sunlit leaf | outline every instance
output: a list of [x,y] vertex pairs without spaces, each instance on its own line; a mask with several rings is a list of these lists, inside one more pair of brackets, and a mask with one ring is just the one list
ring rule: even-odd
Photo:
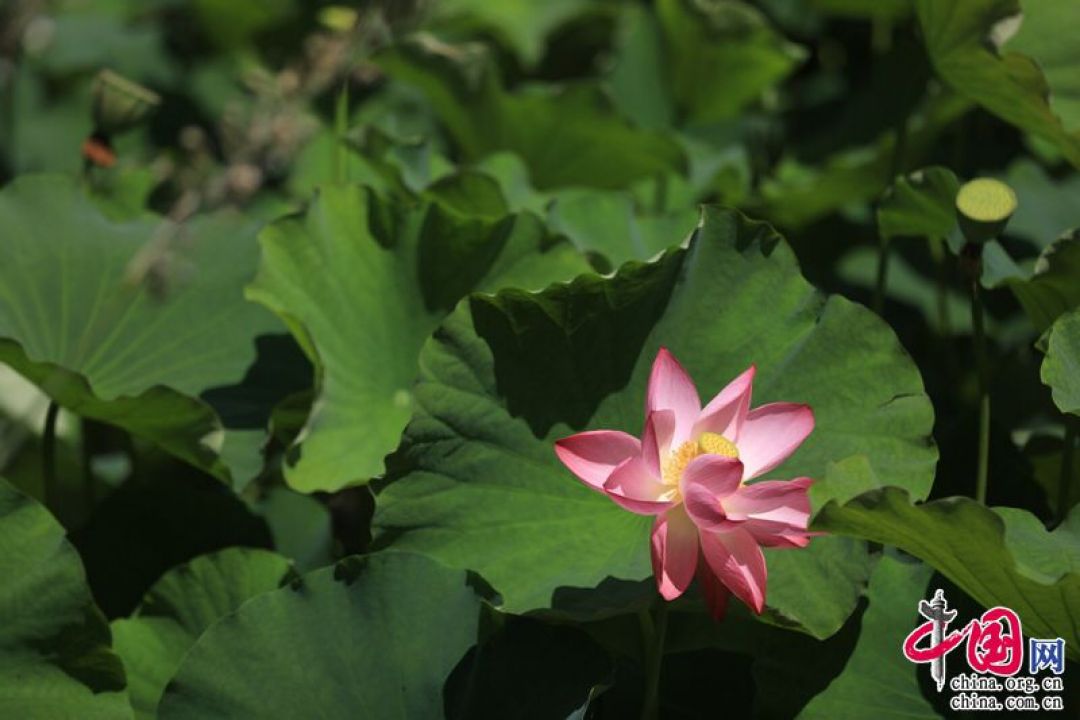
[[[1054,143],[1074,165],[1080,165],[1080,113],[1077,109],[1075,79],[1080,63],[1070,29],[1080,20],[1080,6],[1068,0],[1030,1],[1022,4],[1017,0],[975,0],[959,3],[917,0],[916,9],[929,55],[939,75],[956,91],[970,98],[1006,121]],[[1021,31],[1011,38],[1007,37],[1018,22]],[[1061,100],[1047,99],[1061,95]]]
[[535,289],[588,268],[583,258],[569,243],[553,241],[535,215],[525,214],[496,219],[463,215],[434,201],[411,208],[383,199],[362,187],[324,187],[303,215],[276,222],[261,234],[264,261],[247,295],[279,313],[317,367],[318,394],[298,443],[287,459],[285,474],[290,484],[300,491],[335,490],[348,484],[365,482],[383,473],[383,458],[394,449],[410,414],[418,353],[425,339],[460,298],[469,292],[515,286]]
[[[242,483],[258,471],[261,427],[245,425],[230,433],[204,393],[240,384],[256,355],[256,336],[281,329],[274,316],[243,298],[243,284],[254,275],[257,253],[254,223],[229,213],[200,218],[183,228],[170,228],[151,216],[117,223],[107,219],[70,179],[50,176],[21,177],[0,193],[0,224],[5,228],[0,245],[9,261],[0,265],[0,359],[31,380],[59,404],[86,417],[117,425],[220,477]],[[218,392],[223,403],[230,395]]]

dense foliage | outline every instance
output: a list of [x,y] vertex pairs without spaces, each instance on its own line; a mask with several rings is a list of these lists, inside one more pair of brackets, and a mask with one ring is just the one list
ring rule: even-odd
[[[0,718],[219,718],[935,718],[953,713],[928,672],[899,653],[922,600],[941,587],[966,619],[996,605],[1015,609],[1030,637],[1066,640],[1065,716],[1080,705],[1080,143],[1080,3],[1069,0],[406,0],[7,0],[0,9]],[[657,595],[648,518],[627,511],[576,479],[554,452],[561,438],[601,428],[646,437],[651,368],[662,347],[675,353],[706,401],[753,364],[753,405],[782,401],[813,408],[813,432],[769,478],[810,478],[810,546],[765,549],[769,583],[760,614],[735,601],[717,621],[699,584],[667,604]],[[1003,181],[975,187],[976,201],[956,207],[961,186],[979,176]]]

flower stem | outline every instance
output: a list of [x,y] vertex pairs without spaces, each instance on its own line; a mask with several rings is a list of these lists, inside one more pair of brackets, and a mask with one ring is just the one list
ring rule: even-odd
[[55,401],[50,401],[46,414],[42,442],[43,500],[45,505],[55,512],[59,491],[56,474],[56,429],[59,407]]
[[648,610],[639,611],[639,618],[642,636],[645,677],[646,682],[641,715],[641,720],[656,720],[659,716],[659,693],[661,669],[663,660],[667,621],[667,602],[658,596],[652,613]]
[[973,276],[971,283],[971,306],[974,348],[976,359],[980,402],[977,471],[975,499],[981,503],[985,503],[987,495],[990,423],[990,408],[989,385],[984,318],[984,310],[977,276]]
[[1057,519],[1059,524],[1068,516],[1070,508],[1070,486],[1072,482],[1074,454],[1078,433],[1078,423],[1075,417],[1066,416],[1064,442],[1062,450],[1058,495]]

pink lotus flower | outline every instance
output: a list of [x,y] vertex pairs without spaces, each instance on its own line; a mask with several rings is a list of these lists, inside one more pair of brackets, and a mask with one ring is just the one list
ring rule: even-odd
[[730,591],[760,615],[764,608],[767,570],[761,547],[806,547],[812,534],[807,531],[810,509],[807,491],[813,480],[803,477],[788,481],[768,480],[747,484],[778,466],[793,453],[814,428],[814,415],[807,404],[775,403],[749,409],[755,366],[740,374],[702,409],[696,386],[668,349],[661,348],[654,362],[647,391],[645,429],[641,440],[620,431],[602,430],[579,433],[558,441],[555,450],[561,461],[586,484],[634,513],[656,516],[651,535],[652,563],[660,594],[669,601],[683,594],[696,574],[714,617],[723,616]]

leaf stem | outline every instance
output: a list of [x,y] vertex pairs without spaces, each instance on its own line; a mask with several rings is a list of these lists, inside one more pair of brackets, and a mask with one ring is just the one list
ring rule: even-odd
[[667,622],[667,602],[658,595],[653,612],[646,609],[639,612],[639,619],[642,635],[645,676],[645,689],[641,715],[641,720],[656,720],[659,716],[659,691]]
[[1058,492],[1058,498],[1057,519],[1059,524],[1065,520],[1069,513],[1070,508],[1070,486],[1072,482],[1074,457],[1075,448],[1080,424],[1075,417],[1066,415],[1064,423],[1065,427],[1064,443],[1062,449],[1061,465]]
[[[879,232],[878,260],[876,285],[873,300],[873,310],[879,315],[883,315],[887,284],[890,244],[889,239]],[[893,150],[889,168],[889,175],[886,181],[886,189],[894,183],[897,176],[904,171],[904,159],[907,143],[907,130],[908,120],[905,114],[896,125]]]
[[988,367],[987,360],[983,302],[980,291],[978,273],[973,273],[971,283],[971,306],[974,348],[976,358],[979,394],[980,400],[977,470],[975,499],[981,503],[986,503],[988,481],[989,443],[991,411],[990,407]]
[[947,338],[951,333],[948,306],[948,291],[949,277],[944,238],[932,237],[928,239],[930,252],[937,271],[936,306],[938,318],[938,331],[943,338]]
[[879,239],[878,254],[877,275],[874,295],[873,298],[873,309],[876,314],[883,315],[887,284],[889,257],[889,240],[884,235],[880,235]]
[[59,494],[56,473],[56,428],[59,409],[59,405],[54,401],[50,401],[46,414],[42,440],[43,501],[45,505],[55,512]]
[[348,131],[349,105],[348,78],[346,77],[343,81],[337,98],[335,110],[335,135],[336,139],[335,150],[335,179],[338,184],[344,184],[348,178],[347,162],[348,158],[348,150],[345,144],[346,135]]

